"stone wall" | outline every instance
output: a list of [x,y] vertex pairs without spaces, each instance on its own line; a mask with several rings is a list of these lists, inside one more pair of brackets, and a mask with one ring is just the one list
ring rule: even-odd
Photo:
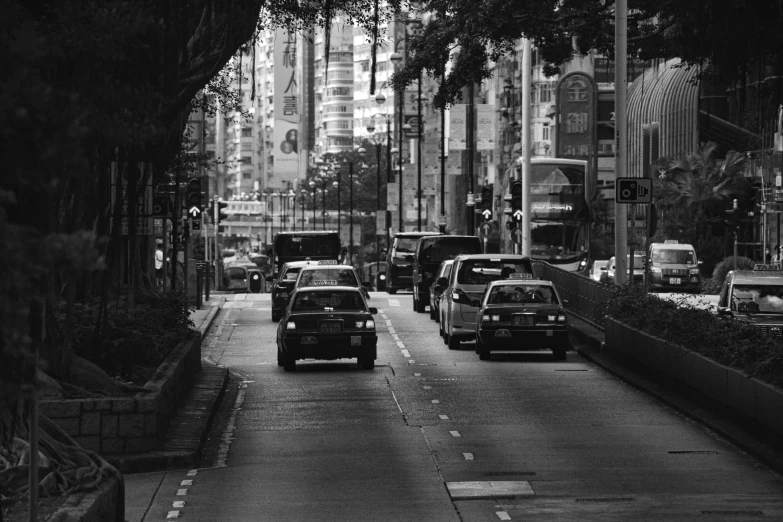
[[167,357],[144,387],[148,393],[137,393],[134,397],[41,401],[40,412],[50,418],[83,447],[103,455],[110,455],[143,453],[157,449],[167,430],[172,417],[185,398],[201,368],[201,336],[195,336],[179,344]]
[[764,425],[777,433],[783,434],[783,390],[752,377],[739,370],[722,365],[697,353],[626,325],[607,316],[605,333],[606,345],[612,350],[660,372],[695,389],[717,401]]

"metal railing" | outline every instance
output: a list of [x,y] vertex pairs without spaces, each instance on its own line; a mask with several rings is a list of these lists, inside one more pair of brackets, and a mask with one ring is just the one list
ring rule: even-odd
[[544,262],[534,263],[537,276],[554,283],[562,299],[569,301],[566,307],[568,311],[578,316],[600,330],[604,330],[604,315],[602,311],[603,305],[611,299],[611,288],[584,276],[563,270]]

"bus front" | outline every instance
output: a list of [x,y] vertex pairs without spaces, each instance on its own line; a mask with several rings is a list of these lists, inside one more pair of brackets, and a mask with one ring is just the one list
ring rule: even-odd
[[587,162],[582,160],[543,158],[531,158],[530,189],[531,223],[531,257],[536,260],[544,261],[567,271],[577,271],[586,268],[589,248],[589,232],[590,210],[585,197],[586,191]]
[[339,262],[341,254],[341,247],[339,233],[335,231],[303,231],[299,232],[281,232],[276,234],[273,245],[273,260],[276,274],[285,262],[313,260],[311,261],[332,260]]

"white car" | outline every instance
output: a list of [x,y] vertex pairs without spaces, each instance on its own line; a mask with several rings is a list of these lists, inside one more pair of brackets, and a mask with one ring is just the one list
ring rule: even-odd
[[607,271],[609,260],[595,260],[591,268],[589,276],[593,281],[599,282],[601,278],[601,275]]

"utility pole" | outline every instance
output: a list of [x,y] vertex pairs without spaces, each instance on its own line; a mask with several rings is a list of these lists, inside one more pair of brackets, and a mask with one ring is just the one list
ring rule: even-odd
[[474,149],[475,145],[474,140],[474,113],[475,109],[474,102],[474,85],[472,81],[468,84],[467,131],[467,135],[468,189],[467,197],[468,217],[468,235],[476,235],[475,218],[474,174]]
[[520,224],[522,229],[521,248],[521,254],[527,256],[531,255],[531,233],[530,185],[531,163],[530,152],[531,148],[530,123],[531,76],[531,44],[529,39],[525,38],[523,42],[522,71],[522,98],[521,102],[522,134],[522,147],[523,161],[521,167],[521,201],[522,219]]
[[422,119],[422,76],[420,73],[418,81],[417,112],[417,159],[417,231],[422,232],[422,160],[421,153],[423,136],[422,133],[423,124]]
[[[617,0],[615,8],[615,121],[617,136],[617,145],[615,151],[615,170],[617,178],[625,177],[627,169],[627,74],[627,0]],[[627,205],[616,203],[615,208],[615,284],[622,285],[626,284],[627,270]]]

